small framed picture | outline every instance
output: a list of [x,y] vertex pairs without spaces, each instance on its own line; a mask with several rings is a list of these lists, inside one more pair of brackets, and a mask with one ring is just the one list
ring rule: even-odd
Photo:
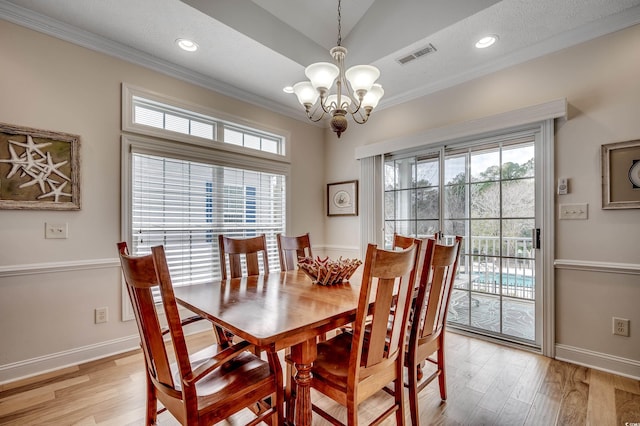
[[619,209],[640,208],[640,140],[634,140],[632,141],[620,142],[602,145],[601,149],[602,177],[602,209]]
[[358,216],[358,181],[356,180],[350,181],[340,182],[327,184],[327,216]]

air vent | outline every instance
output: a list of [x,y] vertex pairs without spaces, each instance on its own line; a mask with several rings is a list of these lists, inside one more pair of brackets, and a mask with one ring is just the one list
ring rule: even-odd
[[431,43],[426,46],[411,53],[403,57],[396,59],[402,66],[412,61],[428,54],[436,52],[438,50]]

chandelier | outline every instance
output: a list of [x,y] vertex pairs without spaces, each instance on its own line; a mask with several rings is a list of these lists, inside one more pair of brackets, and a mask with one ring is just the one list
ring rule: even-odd
[[[341,45],[341,0],[338,0],[338,36],[337,45],[330,50],[330,54],[337,65],[326,62],[320,62],[309,65],[305,70],[305,76],[311,80],[296,83],[293,87],[293,91],[305,109],[307,117],[314,122],[321,120],[326,114],[331,114],[330,127],[339,137],[348,128],[347,114],[351,115],[354,121],[359,124],[366,123],[372,111],[377,105],[384,92],[380,84],[375,83],[380,74],[376,67],[368,65],[356,65],[344,71],[344,59],[348,50]],[[336,87],[335,93],[330,93],[334,82]]]

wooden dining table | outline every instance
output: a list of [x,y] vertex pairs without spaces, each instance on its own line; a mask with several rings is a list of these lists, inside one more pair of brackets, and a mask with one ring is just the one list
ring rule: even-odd
[[336,285],[324,286],[316,284],[301,270],[294,270],[186,286],[176,287],[174,291],[177,303],[223,327],[239,337],[266,350],[279,350],[291,347],[291,356],[296,368],[295,424],[303,426],[311,425],[312,414],[310,385],[312,364],[316,357],[316,341],[318,336],[354,321],[359,296],[360,274],[356,273],[352,279]]

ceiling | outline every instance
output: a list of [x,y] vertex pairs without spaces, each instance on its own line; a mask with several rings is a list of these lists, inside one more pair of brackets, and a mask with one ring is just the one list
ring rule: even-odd
[[[137,63],[214,90],[304,120],[304,113],[295,96],[283,92],[283,88],[305,79],[304,68],[314,62],[333,61],[327,51],[337,43],[337,0],[55,0],[0,0],[0,18],[112,55]],[[341,11],[342,45],[349,49],[345,65],[370,64],[379,67],[385,94],[377,109],[401,103],[635,24],[640,23],[640,0],[343,0]],[[397,60],[430,44],[437,50],[401,66]],[[179,38],[190,38],[199,44],[199,50],[193,54],[180,50],[174,41]],[[473,46],[485,34],[496,34],[500,39],[492,47],[480,50]]]

